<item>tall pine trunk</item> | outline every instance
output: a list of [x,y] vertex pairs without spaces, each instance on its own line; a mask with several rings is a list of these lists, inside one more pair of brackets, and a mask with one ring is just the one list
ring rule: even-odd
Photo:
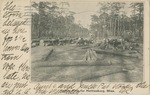
[[114,36],[116,36],[116,19],[114,19]]

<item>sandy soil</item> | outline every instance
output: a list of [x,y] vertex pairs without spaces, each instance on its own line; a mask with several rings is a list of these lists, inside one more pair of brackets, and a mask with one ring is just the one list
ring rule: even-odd
[[[138,82],[142,81],[143,73],[143,61],[142,56],[137,58],[131,56],[131,57],[120,56],[106,53],[108,54],[101,53],[97,54],[98,58],[96,62],[87,62],[83,59],[85,54],[87,50],[80,47],[71,45],[66,45],[68,46],[56,46],[40,47],[40,46],[32,48],[32,60],[31,67],[32,65],[31,74],[31,80],[34,81],[38,82],[45,81],[64,82],[77,82],[81,81],[96,82]],[[53,49],[53,52],[50,51]],[[46,61],[45,57],[47,57]]]

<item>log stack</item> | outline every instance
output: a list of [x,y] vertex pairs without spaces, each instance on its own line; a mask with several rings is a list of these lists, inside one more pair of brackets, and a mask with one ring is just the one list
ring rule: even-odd
[[97,60],[97,56],[96,52],[92,49],[88,49],[87,52],[86,52],[84,57],[83,60],[89,62],[95,62]]

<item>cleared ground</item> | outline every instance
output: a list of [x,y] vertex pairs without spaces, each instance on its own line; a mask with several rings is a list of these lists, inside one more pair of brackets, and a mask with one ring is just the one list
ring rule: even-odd
[[[139,56],[138,57],[126,56],[122,56],[111,53],[100,53],[102,52],[97,53],[98,57],[97,61],[95,62],[87,62],[83,59],[87,50],[86,48],[81,47],[73,45],[67,45],[65,46],[54,46],[42,47],[40,46],[32,48],[32,52],[31,53],[32,57],[32,61],[31,66],[32,66],[31,73],[31,80],[34,81],[38,82],[45,81],[64,82],[77,82],[81,81],[96,82],[138,82],[142,81],[143,77],[143,62],[142,55],[141,55],[137,53],[135,54]],[[53,51],[50,50],[54,49],[53,50]]]

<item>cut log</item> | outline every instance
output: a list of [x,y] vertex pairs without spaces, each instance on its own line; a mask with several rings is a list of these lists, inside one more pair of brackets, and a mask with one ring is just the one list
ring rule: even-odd
[[110,54],[118,56],[130,57],[134,58],[138,58],[140,57],[136,54],[130,54],[127,52],[120,52],[118,51],[116,52],[112,50],[106,50],[108,51],[99,49],[94,49],[97,54]]
[[50,57],[54,50],[55,49],[51,49],[47,55],[42,59],[45,61],[47,61]]

